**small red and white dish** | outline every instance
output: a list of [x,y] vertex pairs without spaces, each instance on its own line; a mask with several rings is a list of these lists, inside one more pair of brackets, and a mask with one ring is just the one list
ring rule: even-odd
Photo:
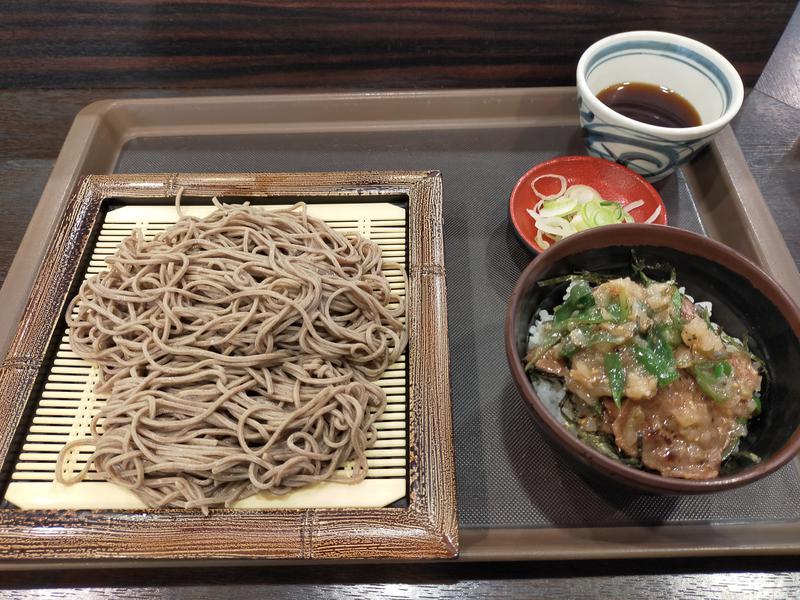
[[586,156],[563,156],[538,164],[521,177],[510,196],[509,215],[517,235],[526,247],[538,254],[565,237],[585,229],[611,224],[626,222],[667,224],[667,217],[663,200],[653,186],[640,176],[622,165],[598,158]]

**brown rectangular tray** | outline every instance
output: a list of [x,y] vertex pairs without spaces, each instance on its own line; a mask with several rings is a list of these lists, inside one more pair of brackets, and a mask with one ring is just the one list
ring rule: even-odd
[[[460,560],[503,560],[742,554],[797,553],[800,549],[800,462],[796,460],[758,486],[710,497],[668,499],[628,496],[592,486],[575,477],[538,435],[511,383],[502,351],[502,307],[519,272],[530,258],[514,238],[506,222],[507,198],[518,176],[534,164],[558,154],[583,153],[573,87],[442,92],[254,96],[106,101],[87,106],[76,118],[0,295],[5,310],[0,317],[0,351],[6,351],[49,240],[59,223],[72,189],[84,174],[190,171],[333,171],[359,169],[441,169],[444,185],[444,216],[456,462],[460,532]],[[739,250],[777,278],[792,296],[800,298],[800,274],[748,169],[732,131],[726,127],[703,154],[656,187],[665,199],[670,223],[706,234]]]

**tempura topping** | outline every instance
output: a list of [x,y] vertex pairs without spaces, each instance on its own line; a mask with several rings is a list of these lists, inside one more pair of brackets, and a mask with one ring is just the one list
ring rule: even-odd
[[728,460],[758,462],[758,457],[739,448],[739,442],[747,433],[748,420],[760,413],[763,363],[740,340],[726,334],[710,318],[710,304],[696,302],[672,279],[659,283],[638,270],[639,283],[627,277],[598,282],[598,278],[587,274],[567,277],[570,282],[562,304],[549,315],[543,313],[532,329],[531,345],[525,365],[538,390],[549,382],[562,385],[565,391],[560,406],[567,423],[583,439],[606,454],[637,467],[656,471],[664,476],[698,480],[717,477]]

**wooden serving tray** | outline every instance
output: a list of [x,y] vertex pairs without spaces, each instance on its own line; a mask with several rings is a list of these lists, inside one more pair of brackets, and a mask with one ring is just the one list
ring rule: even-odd
[[[446,327],[446,304],[441,226],[441,182],[437,173],[349,173],[86,176],[69,202],[48,249],[0,371],[0,461],[14,468],[4,496],[13,505],[0,511],[0,558],[26,561],[93,559],[212,559],[224,557],[271,559],[405,559],[454,557],[458,550]],[[380,447],[390,443],[393,459],[373,458],[366,485],[321,484],[280,498],[255,496],[230,509],[212,511],[210,515],[174,509],[146,510],[130,495],[98,480],[65,486],[53,482],[54,456],[65,441],[85,435],[83,428],[95,403],[89,365],[81,372],[58,332],[66,305],[85,274],[101,269],[100,258],[114,249],[119,228],[147,227],[142,215],[161,225],[174,219],[168,206],[181,186],[192,200],[250,201],[267,206],[305,200],[310,211],[340,229],[358,230],[380,243],[386,260],[407,263],[408,280],[406,292],[409,342],[406,355],[381,383],[389,395],[389,408],[378,424]],[[395,286],[404,286],[400,271],[387,273]],[[187,206],[186,212],[208,211],[206,206]],[[383,507],[401,498],[403,507]],[[396,457],[398,436],[402,443],[400,458]]]
[[[776,485],[693,501],[620,496],[582,482],[542,442],[513,387],[502,352],[502,307],[518,273],[531,258],[516,241],[506,222],[507,198],[518,177],[536,163],[558,155],[583,153],[573,87],[429,92],[277,95],[104,101],[88,106],[76,118],[0,294],[0,355],[8,348],[47,248],[66,212],[67,202],[83,176],[90,174],[187,171],[335,171],[362,169],[440,170],[445,183],[444,204],[431,214],[438,221],[443,207],[449,295],[449,326],[459,522],[459,560],[566,559],[800,553],[800,460],[793,461]],[[800,297],[800,276],[746,163],[731,128],[725,128],[705,152],[657,187],[667,203],[669,223],[708,235],[736,249],[773,275],[793,297]],[[41,553],[31,560],[0,563],[0,569],[52,564],[57,555]],[[428,275],[444,274],[444,257],[437,254]],[[208,553],[203,561],[229,562],[238,555]],[[104,559],[88,562],[92,567],[113,562],[120,557],[106,549]],[[197,563],[196,557],[180,553],[181,564]]]

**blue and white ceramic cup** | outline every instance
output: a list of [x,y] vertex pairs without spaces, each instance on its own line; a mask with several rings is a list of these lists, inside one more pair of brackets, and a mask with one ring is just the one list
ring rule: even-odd
[[[632,31],[609,36],[595,43],[584,52],[577,66],[577,85],[581,126],[589,153],[625,165],[651,181],[657,181],[672,173],[678,166],[690,160],[719,131],[728,124],[740,109],[743,99],[743,84],[735,68],[719,53],[707,46],[689,38],[673,34],[653,31]],[[598,100],[596,94],[612,85],[624,82],[640,82],[670,88],[686,98],[698,111],[703,124],[695,127],[673,128],[650,125],[621,115]]]

